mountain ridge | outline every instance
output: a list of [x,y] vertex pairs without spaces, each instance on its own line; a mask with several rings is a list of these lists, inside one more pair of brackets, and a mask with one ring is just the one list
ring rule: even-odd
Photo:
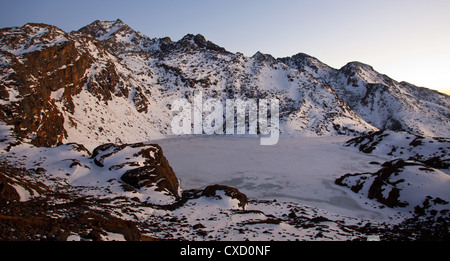
[[[384,130],[404,130],[428,136],[447,136],[450,131],[448,127],[450,109],[449,96],[434,90],[416,86],[406,82],[398,82],[386,75],[375,71],[372,66],[359,62],[350,62],[339,69],[335,69],[308,55],[295,55],[291,57],[279,58],[284,62],[301,70],[309,72],[318,80],[329,85],[358,115],[377,128]],[[438,124],[441,120],[446,124]]]
[[[188,34],[178,41],[173,41],[169,38],[151,38],[136,31],[119,19],[115,21],[96,21],[78,30],[67,33],[55,26],[33,23],[18,27],[0,29],[1,70],[2,80],[0,87],[2,113],[1,120],[13,125],[17,137],[30,141],[39,146],[52,146],[62,142],[94,143],[91,148],[103,143],[114,142],[136,142],[154,139],[170,134],[170,104],[175,98],[192,97],[195,90],[202,90],[208,96],[214,98],[262,98],[271,96],[280,99],[281,133],[294,136],[351,135],[381,129],[405,130],[431,136],[449,136],[450,100],[448,96],[404,83],[399,83],[359,62],[352,62],[338,70],[330,67],[311,56],[299,53],[291,57],[279,58],[258,52],[250,58],[238,53],[234,54],[207,40],[201,35]],[[386,100],[395,101],[397,105],[385,112]],[[392,92],[406,94],[411,97],[406,103],[401,100],[405,98]],[[427,99],[417,106],[417,95]],[[398,108],[412,108],[401,115]],[[49,66],[50,57],[56,59],[53,66]],[[18,115],[19,110],[25,110],[25,115]]]

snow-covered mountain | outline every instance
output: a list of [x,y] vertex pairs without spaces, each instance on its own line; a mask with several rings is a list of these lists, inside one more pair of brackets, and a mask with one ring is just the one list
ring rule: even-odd
[[0,87],[2,112],[1,119],[7,123],[15,126],[17,136],[31,141],[35,144],[49,146],[62,142],[78,142],[93,147],[106,142],[135,142],[157,138],[170,133],[171,105],[175,99],[183,97],[192,98],[194,90],[202,90],[206,97],[222,99],[233,98],[276,98],[280,100],[281,131],[288,134],[305,136],[348,134],[383,129],[402,129],[433,136],[448,136],[450,108],[449,99],[446,95],[405,83],[398,83],[388,77],[375,72],[370,66],[358,63],[350,63],[338,71],[307,55],[299,54],[289,58],[276,59],[269,55],[258,53],[249,58],[239,53],[233,54],[207,40],[201,35],[187,35],[175,43],[168,38],[150,38],[137,32],[120,20],[107,22],[97,21],[75,32],[67,33],[53,26],[42,24],[28,24],[22,27],[2,29],[0,33],[1,67],[2,80]]
[[137,142],[161,137],[170,133],[171,105],[176,98],[192,98],[195,90],[202,90],[205,96],[224,100],[228,98],[276,98],[280,99],[281,133],[308,136],[346,134],[357,133],[379,129],[402,129],[431,136],[448,136],[449,130],[450,100],[447,95],[402,82],[398,82],[376,72],[370,66],[354,62],[336,70],[305,54],[297,54],[292,57],[276,59],[269,55],[260,53],[247,57],[239,53],[233,54],[207,40],[201,35],[187,35],[175,43],[168,38],[150,38],[137,32],[121,21],[106,22],[97,21],[77,31],[67,33],[53,26],[42,24],[28,24],[22,27],[8,28],[0,30],[1,70],[0,96],[2,109],[1,120],[15,126],[16,135],[38,145],[51,146],[61,142],[77,142],[93,147],[106,142]]
[[350,62],[339,70],[332,68],[313,57],[301,53],[290,57],[278,59],[292,67],[311,75],[320,82],[329,85],[345,102],[353,111],[366,121],[381,130],[404,130],[428,136],[448,137],[450,132],[450,99],[448,95],[432,90],[410,84],[406,82],[398,82],[385,75],[379,73],[370,66],[359,62]]
[[192,98],[195,90],[202,90],[205,97],[222,99],[231,98],[260,98],[271,97],[280,99],[280,114],[282,121],[282,133],[313,135],[346,134],[370,131],[375,129],[357,116],[336,94],[334,90],[307,74],[259,53],[252,57],[246,57],[239,53],[233,54],[210,42],[200,35],[188,35],[174,43],[168,38],[152,39],[133,30],[121,21],[111,22],[95,22],[75,32],[67,33],[53,26],[41,24],[28,24],[22,27],[2,29],[0,33],[1,67],[1,91],[2,121],[15,126],[14,132],[20,137],[40,146],[52,146],[62,142],[79,142],[91,148],[106,142],[135,142],[157,138],[170,133],[171,105],[175,99],[185,97]]

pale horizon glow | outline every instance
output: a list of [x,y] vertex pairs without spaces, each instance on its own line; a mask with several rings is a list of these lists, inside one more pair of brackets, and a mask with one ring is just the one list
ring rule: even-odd
[[113,20],[120,19],[134,29],[150,37],[169,37],[173,40],[178,40],[188,33],[201,34],[207,39],[234,53],[240,52],[247,56],[251,56],[258,51],[270,54],[277,58],[303,53],[313,56],[331,67],[338,69],[353,60],[372,65],[377,72],[387,75],[397,81],[405,81],[415,85],[437,90],[450,95],[450,32],[450,0],[434,0],[424,1],[414,0],[378,1],[344,0],[340,1],[322,0],[312,1],[290,0],[279,1],[261,0],[235,0],[221,1],[191,0],[152,1],[136,0],[127,2],[115,0],[106,1],[94,0],[65,1],[47,0],[18,0],[12,1],[0,0],[0,28],[18,26],[31,22],[47,23],[58,27],[67,32],[78,29],[97,20]]

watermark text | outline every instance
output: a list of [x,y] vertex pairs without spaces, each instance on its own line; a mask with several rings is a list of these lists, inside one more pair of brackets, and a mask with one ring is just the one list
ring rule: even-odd
[[[202,91],[198,91],[194,95],[192,102],[185,98],[175,100],[172,104],[171,110],[175,114],[172,119],[171,123],[172,133],[176,135],[203,134],[211,135],[216,134],[243,135],[247,134],[260,136],[260,145],[274,145],[278,143],[279,137],[279,99],[270,99],[270,104],[268,99],[246,99],[248,100],[237,99],[233,100],[227,99],[224,104],[221,100],[211,98],[203,101],[203,95]],[[270,124],[268,118],[270,112]]]

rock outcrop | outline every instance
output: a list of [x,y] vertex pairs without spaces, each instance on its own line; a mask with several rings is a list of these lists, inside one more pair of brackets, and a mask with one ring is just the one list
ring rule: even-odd
[[212,185],[207,187],[202,191],[201,196],[212,197],[221,197],[218,195],[218,191],[223,191],[225,195],[233,199],[235,199],[239,201],[238,206],[242,208],[244,210],[246,205],[248,204],[248,199],[246,195],[235,188],[223,185],[221,185],[215,184],[217,185]]
[[[425,204],[430,212],[434,208],[434,215],[438,214],[448,218],[448,208],[449,202],[442,199],[448,199],[450,188],[450,177],[442,171],[432,168],[422,163],[400,159],[386,162],[384,162],[380,170],[374,173],[363,173],[347,174],[335,180],[335,183],[340,186],[348,187],[353,192],[359,194],[376,201],[390,208],[403,208],[410,211],[420,208]],[[434,204],[431,208],[430,198]]]
[[137,189],[155,186],[158,191],[165,191],[178,198],[179,196],[179,181],[164,155],[161,147],[156,144],[151,144],[138,143],[134,144],[125,144],[121,145],[109,144],[105,144],[98,147],[94,150],[91,157],[96,165],[114,172],[121,172],[120,180]]

